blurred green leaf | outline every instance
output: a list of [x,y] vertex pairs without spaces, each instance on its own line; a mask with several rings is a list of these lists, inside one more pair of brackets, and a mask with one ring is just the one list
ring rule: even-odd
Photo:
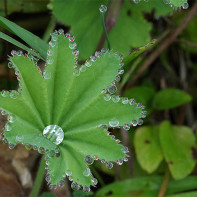
[[[118,196],[125,197],[157,197],[163,180],[163,176],[148,176],[146,177],[134,178],[125,180],[123,181],[113,183],[106,186],[101,189],[97,192],[95,196],[98,197],[103,197],[107,196],[114,197],[120,197]],[[197,178],[196,176],[194,177],[188,177],[184,179],[179,181],[171,180],[169,181],[166,192],[166,196],[174,193],[186,191],[190,190],[195,189],[197,188]]]
[[16,35],[26,42],[29,46],[38,51],[43,58],[46,59],[48,47],[48,44],[46,43],[41,39],[30,32],[22,28],[16,24],[3,17],[0,16],[0,26],[15,34]]
[[168,197],[196,197],[197,196],[197,192],[190,192],[186,193],[183,193],[171,195],[165,196]]
[[195,141],[195,137],[191,129],[187,127],[183,126],[171,126],[169,122],[166,121],[161,124],[160,129],[160,141],[165,160],[168,164],[171,173],[174,179],[181,179],[187,176],[191,173],[195,166],[195,161],[192,155],[192,148],[196,147]]
[[9,42],[16,46],[17,46],[22,49],[27,51],[35,56],[39,57],[37,58],[43,59],[39,54],[35,53],[35,52],[24,45],[11,37],[7,35],[2,32],[0,32],[0,38]]
[[137,87],[133,87],[125,92],[124,95],[125,96],[129,98],[135,98],[136,102],[139,102],[143,104],[144,105],[146,105],[151,102],[153,98],[155,93],[155,90],[151,87],[139,86],[135,86]]
[[[29,1],[25,0],[7,0],[9,1],[4,1],[7,5],[7,14],[10,14],[16,12],[28,13],[32,13],[46,11],[47,9],[47,5],[49,1],[47,0],[33,0]],[[2,0],[2,3],[0,5],[0,15],[5,16],[5,6]]]
[[[71,26],[72,33],[75,34],[78,45],[78,49],[81,51],[80,58],[85,59],[90,55],[96,50],[103,32],[100,17],[99,8],[101,4],[107,5],[108,1],[104,0],[96,1],[98,0],[88,0],[84,1],[74,0],[73,1],[67,0],[52,0],[53,13],[57,18],[59,20],[63,22],[67,25]],[[125,56],[127,55],[130,49],[142,46],[149,42],[151,38],[149,34],[153,26],[145,20],[142,12],[149,12],[155,9],[156,11],[156,15],[164,15],[169,13],[173,10],[169,6],[165,4],[163,0],[150,0],[147,2],[143,2],[143,1],[138,4],[136,4],[131,1],[124,1],[119,17],[116,24],[109,34],[109,39],[111,43],[111,47],[115,50],[117,50]]]
[[137,153],[137,158],[142,168],[148,172],[148,173],[152,173],[155,169],[156,170],[159,165],[163,159],[163,155],[160,143],[159,142],[159,130],[158,126],[144,126],[146,127],[141,127],[137,129],[134,140],[136,155]]
[[192,100],[191,96],[185,92],[174,88],[167,88],[158,92],[155,96],[153,102],[153,106],[155,109],[162,110],[174,108],[189,102]]
[[73,197],[83,197],[92,196],[94,193],[92,191],[88,192],[86,192],[79,190],[81,191],[74,191],[73,193]]

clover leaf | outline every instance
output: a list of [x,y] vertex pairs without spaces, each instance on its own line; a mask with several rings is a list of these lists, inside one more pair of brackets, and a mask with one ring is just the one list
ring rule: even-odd
[[82,65],[78,65],[77,61],[77,57],[79,53],[74,42],[74,37],[69,34],[64,34],[63,30],[52,32],[52,38],[49,44],[49,49],[47,53],[47,59],[44,71],[39,68],[36,61],[32,56],[24,55],[20,52],[12,51],[12,57],[9,57],[10,62],[8,66],[14,68],[19,82],[19,86],[18,91],[14,90],[10,91],[3,90],[1,93],[0,102],[1,113],[8,116],[8,121],[5,126],[4,137],[4,141],[9,143],[10,148],[14,148],[17,143],[21,143],[29,147],[36,149],[41,153],[45,154],[48,173],[46,180],[50,183],[52,188],[62,185],[66,176],[72,181],[71,188],[78,189],[83,187],[84,191],[90,191],[90,185],[96,185],[97,181],[93,176],[88,166],[98,159],[109,168],[113,167],[113,161],[120,165],[128,160],[127,155],[128,149],[119,143],[120,141],[110,134],[107,128],[116,128],[123,127],[128,130],[130,126],[140,125],[144,121],[140,118],[145,116],[144,106],[139,103],[136,103],[134,99],[122,98],[114,94],[117,89],[115,83],[120,80],[119,74],[123,73],[123,68],[122,57],[117,53],[104,49],[93,56]]

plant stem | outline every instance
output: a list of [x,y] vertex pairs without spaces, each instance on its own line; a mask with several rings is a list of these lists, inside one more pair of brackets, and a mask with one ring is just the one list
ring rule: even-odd
[[108,49],[110,50],[111,48],[110,43],[107,32],[105,25],[104,14],[105,13],[101,12],[101,20],[102,24],[105,37],[108,45]]
[[56,24],[56,21],[54,17],[51,17],[51,19],[47,27],[47,28],[44,33],[43,38],[44,42],[45,40],[47,43],[50,38],[50,34],[53,30]]
[[165,173],[163,181],[159,192],[158,197],[164,197],[167,187],[170,177],[170,173],[168,168],[167,166]]
[[41,187],[45,172],[45,160],[44,155],[41,160],[41,161],[37,174],[36,178],[34,182],[34,185],[32,189],[31,193],[29,197],[37,197],[39,193],[40,190],[40,186]]

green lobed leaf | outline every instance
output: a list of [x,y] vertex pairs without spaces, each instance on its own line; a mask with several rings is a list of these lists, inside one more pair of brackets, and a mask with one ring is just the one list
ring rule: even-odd
[[167,88],[158,92],[155,96],[153,102],[153,106],[155,109],[162,110],[174,108],[189,102],[192,100],[191,96],[185,92],[184,91],[173,88]]
[[159,165],[163,159],[163,155],[161,147],[159,140],[159,130],[158,126],[147,126],[139,128],[138,128],[135,135],[134,142],[136,153],[138,161],[143,169],[147,171],[149,173],[151,173],[156,170]]
[[26,42],[27,44],[35,50],[37,50],[44,59],[46,59],[46,54],[48,47],[48,45],[41,39],[35,35],[28,31],[22,28],[16,24],[1,16],[0,17],[0,26],[6,29],[12,33],[16,35]]
[[[52,5],[53,13],[57,19],[63,22],[67,25],[71,26],[72,33],[76,35],[76,40],[79,45],[79,50],[81,51],[80,58],[85,59],[95,51],[98,46],[101,36],[103,32],[101,23],[100,16],[99,8],[101,4],[107,5],[108,1],[106,0],[91,0],[81,1],[75,0],[71,1],[67,0],[52,0]],[[149,33],[152,27],[152,25],[147,22],[141,12],[149,12],[156,8],[156,16],[161,15],[165,15],[171,12],[172,8],[165,4],[163,0],[149,0],[149,2],[140,2],[139,4],[135,4],[129,1],[124,1],[118,20],[116,24],[109,34],[109,38],[111,45],[113,49],[118,51],[125,56],[127,56],[130,50],[134,48],[142,46],[151,41]]]
[[[137,104],[123,104],[121,98],[112,96],[110,101],[105,100],[106,95],[103,91],[111,86],[115,79],[122,64],[121,58],[118,54],[111,51],[101,52],[96,61],[91,61],[92,65],[86,66],[87,64],[81,66],[76,64],[78,51],[69,49],[74,45],[70,35],[65,36],[61,30],[53,33],[47,57],[46,68],[42,74],[33,57],[26,57],[19,53],[14,53],[10,60],[20,83],[19,82],[18,96],[12,98],[13,91],[7,94],[3,91],[0,98],[0,107],[8,113],[9,117],[14,115],[15,121],[9,121],[6,125],[4,135],[6,140],[11,144],[23,143],[33,145],[35,149],[37,146],[41,152],[45,151],[50,178],[47,178],[52,185],[57,185],[66,175],[69,176],[69,180],[73,181],[82,186],[88,187],[93,184],[92,179],[94,175],[84,176],[83,172],[87,170],[88,166],[84,159],[88,155],[99,159],[103,159],[107,162],[117,162],[121,164],[127,156],[125,151],[123,151],[123,145],[119,144],[119,140],[110,135],[107,129],[99,128],[103,125],[112,126],[108,123],[112,120],[118,122],[114,127],[124,126],[134,120],[138,121],[143,115],[142,107]],[[50,125],[57,125],[62,128],[64,135],[63,141],[58,144],[43,135],[43,130]],[[51,136],[56,137],[52,130]],[[11,129],[6,129],[9,124]],[[119,98],[115,102],[114,98]]]
[[195,166],[195,161],[192,154],[192,148],[196,147],[195,141],[195,137],[191,129],[187,127],[183,126],[171,126],[169,122],[166,121],[161,124],[160,129],[160,141],[164,156],[165,159],[168,164],[171,173],[174,179],[181,179],[187,176],[191,173]]

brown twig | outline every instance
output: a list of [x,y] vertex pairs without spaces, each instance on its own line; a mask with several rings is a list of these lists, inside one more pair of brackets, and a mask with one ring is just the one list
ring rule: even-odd
[[170,177],[170,173],[168,167],[166,168],[168,169],[166,169],[164,178],[159,192],[158,197],[164,197],[165,195],[165,194],[167,187]]
[[133,84],[141,75],[158,57],[161,53],[167,49],[176,39],[177,37],[184,29],[190,22],[197,13],[197,2],[196,0],[191,9],[186,16],[182,22],[176,29],[171,31],[171,33],[169,33],[161,44],[149,57],[141,67],[135,74],[131,80],[128,84],[128,85],[126,86],[131,87]]

